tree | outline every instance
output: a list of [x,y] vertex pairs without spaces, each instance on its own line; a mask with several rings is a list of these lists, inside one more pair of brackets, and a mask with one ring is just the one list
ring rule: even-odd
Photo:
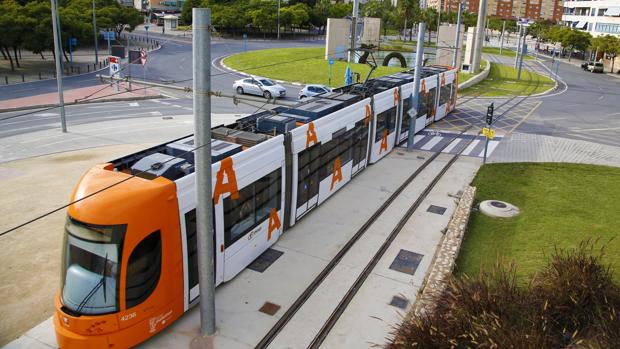
[[560,33],[560,42],[563,48],[569,48],[569,56],[568,60],[570,61],[572,56],[573,51],[577,50],[580,51],[584,51],[590,46],[591,35],[588,33],[566,27],[564,27]]
[[201,0],[185,0],[183,4],[183,5],[180,18],[183,23],[187,25],[191,25],[192,23],[192,9],[195,8],[201,7],[203,1]]
[[610,57],[612,64],[610,72],[614,73],[613,72],[614,67],[615,59],[617,55],[620,50],[620,39],[610,35],[604,35],[606,36],[601,36],[591,39],[590,43],[592,48],[598,51],[598,52],[602,52],[604,56]]
[[431,36],[432,32],[437,30],[437,21],[438,13],[436,9],[434,8],[427,8],[422,12],[422,16],[424,23],[425,21],[427,25],[428,37],[428,41],[430,44],[431,40]]
[[[5,0],[0,5],[0,29],[2,32],[2,36],[0,36],[0,48],[4,56],[8,58],[10,62],[12,71],[15,71],[15,66],[20,67],[17,51],[22,46],[25,35],[31,27],[35,25],[34,21],[26,15],[22,5],[12,0]],[[13,49],[13,56],[11,56],[11,49]]]
[[321,32],[325,32],[324,31],[329,13],[329,8],[331,4],[330,0],[320,0],[315,3],[309,14],[309,19],[310,23],[321,30]]
[[[406,35],[409,24],[417,23],[421,19],[420,17],[419,0],[400,0],[397,5],[397,13],[400,20],[400,25],[402,25],[404,38],[406,41]],[[410,40],[412,40],[413,32],[410,35]]]
[[388,27],[390,27],[395,23],[394,12],[395,8],[392,4],[391,0],[370,0],[362,7],[362,12],[364,16],[371,17],[380,18],[382,27],[384,32],[384,36],[386,36]]
[[99,28],[110,28],[116,32],[118,38],[124,30],[133,31],[137,25],[144,22],[144,18],[140,12],[134,8],[130,8],[116,4],[102,8],[97,10],[97,24]]

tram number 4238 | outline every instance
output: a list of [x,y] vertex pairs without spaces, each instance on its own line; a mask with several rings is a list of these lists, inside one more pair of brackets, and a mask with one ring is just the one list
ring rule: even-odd
[[120,317],[120,320],[123,321],[127,321],[132,319],[136,317],[137,316],[136,312],[131,312],[133,313],[126,314]]

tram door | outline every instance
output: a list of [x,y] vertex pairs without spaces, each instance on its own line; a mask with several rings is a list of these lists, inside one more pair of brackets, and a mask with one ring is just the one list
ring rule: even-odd
[[317,205],[318,201],[319,185],[320,181],[319,174],[320,162],[321,158],[320,143],[298,153],[298,166],[299,170],[298,177],[297,200],[297,212],[296,217],[298,218],[312,208]]
[[368,126],[366,126],[364,120],[361,120],[355,123],[355,129],[353,134],[352,161],[352,177],[358,173],[365,168],[367,155],[368,145]]

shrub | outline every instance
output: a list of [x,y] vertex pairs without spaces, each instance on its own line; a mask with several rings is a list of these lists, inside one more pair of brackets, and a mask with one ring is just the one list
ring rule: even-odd
[[601,264],[602,249],[595,251],[595,244],[588,240],[582,243],[574,250],[555,250],[544,269],[525,286],[519,286],[516,281],[514,265],[498,261],[490,274],[482,272],[476,277],[451,278],[443,294],[432,311],[421,316],[408,318],[393,332],[388,348],[589,348],[620,348],[620,321],[617,315],[620,305],[620,288],[613,283],[610,269]]

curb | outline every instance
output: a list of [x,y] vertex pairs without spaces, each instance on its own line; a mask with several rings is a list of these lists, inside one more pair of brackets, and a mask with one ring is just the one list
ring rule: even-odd
[[459,90],[468,88],[475,85],[480,82],[487,78],[490,72],[491,62],[487,60],[487,63],[482,71],[476,75],[471,77],[463,83],[459,83],[458,90],[459,88]]
[[[245,72],[234,69],[229,67],[223,62],[225,58],[241,53],[237,53],[235,54],[234,54],[223,56],[217,59],[219,61],[219,65],[228,70],[239,74],[247,76],[251,76],[251,75]],[[273,80],[277,82],[282,84],[286,84],[296,86],[304,86],[305,84],[301,82],[293,81],[287,81],[272,79]]]
[[[107,102],[132,101],[153,99],[164,98],[164,96],[159,94],[157,95],[145,96],[127,97],[123,97],[107,99],[97,100],[93,100],[66,102],[64,106],[83,104],[108,103]],[[54,104],[46,104],[30,106],[19,107],[0,109],[0,113],[19,111],[26,110],[46,108],[56,107],[60,106],[56,103]]]

